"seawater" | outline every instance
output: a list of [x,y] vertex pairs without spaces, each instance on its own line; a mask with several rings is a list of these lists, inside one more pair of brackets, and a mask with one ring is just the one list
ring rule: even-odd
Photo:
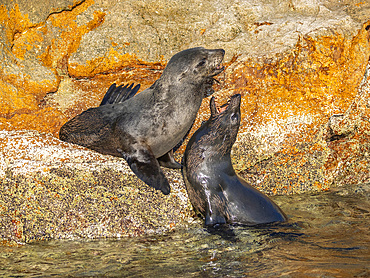
[[187,228],[162,235],[136,238],[87,240],[54,240],[29,244],[18,247],[0,247],[0,277],[370,277],[369,226],[369,184],[361,184],[334,188],[326,192],[274,197],[273,200],[285,211],[289,218],[289,222],[284,224],[255,227],[245,227],[237,226],[206,229],[200,220]]

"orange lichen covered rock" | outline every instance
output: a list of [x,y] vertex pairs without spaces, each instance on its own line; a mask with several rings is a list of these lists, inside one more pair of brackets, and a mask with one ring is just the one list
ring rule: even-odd
[[[220,83],[214,86],[218,103],[226,102],[231,94],[242,94],[242,120],[238,139],[233,150],[233,166],[243,177],[264,192],[271,194],[288,194],[314,190],[324,190],[337,184],[369,182],[369,133],[369,64],[370,3],[366,1],[280,1],[227,1],[222,5],[217,1],[176,1],[166,2],[150,0],[105,1],[47,0],[43,1],[5,0],[0,5],[0,129],[5,130],[2,136],[3,147],[13,140],[20,140],[16,130],[34,130],[51,134],[55,137],[30,133],[25,142],[31,146],[31,137],[62,145],[56,138],[60,128],[66,121],[87,109],[98,105],[111,83],[140,83],[142,91],[159,78],[168,60],[178,51],[195,46],[225,49],[225,72],[217,77]],[[27,190],[44,183],[44,176],[35,173],[33,182],[27,182],[27,174],[15,172],[20,168],[32,173],[36,166],[31,159],[18,162],[23,153],[17,152],[18,145],[10,144],[0,158],[0,174],[6,177],[7,186],[19,181]],[[61,195],[56,184],[74,182],[84,174],[73,175],[78,160],[69,161],[71,168],[63,172],[52,170],[63,176],[63,182],[55,178],[55,188],[49,192],[41,186],[40,195],[48,192],[50,198]],[[27,241],[27,236],[21,228],[27,219],[18,215],[7,216],[7,223],[13,227],[12,238]],[[191,134],[209,115],[209,97],[203,102]],[[64,215],[65,229],[77,230],[72,221],[89,226],[85,217]],[[135,192],[140,184],[136,178],[123,171],[122,182]],[[144,230],[132,219],[127,219],[118,229],[127,225],[132,228],[128,233],[139,234]],[[80,187],[84,192],[100,180],[85,176],[91,182]],[[31,223],[37,223],[39,210],[26,210],[32,219]],[[43,160],[54,157],[50,150],[41,155],[33,152],[34,156]],[[124,203],[122,199],[105,191],[107,203],[117,200]],[[54,227],[47,234],[54,236],[65,233]],[[186,141],[175,155],[180,159],[186,145]],[[32,200],[27,200],[28,208],[33,208]],[[111,165],[125,164],[121,159]],[[79,152],[70,145],[71,153]],[[48,173],[51,168],[45,167],[42,171]],[[80,160],[91,159],[81,155]],[[35,239],[42,235],[31,234]],[[80,233],[86,235],[86,229]]]
[[[12,9],[8,10],[4,5],[0,5],[0,22],[3,27],[0,32],[0,94],[1,98],[0,107],[0,117],[4,117],[3,122],[17,114],[26,114],[39,110],[39,105],[46,93],[56,91],[59,83],[59,79],[54,70],[43,66],[39,63],[31,59],[25,59],[27,48],[20,54],[21,58],[17,58],[12,51],[13,42],[19,34],[34,26],[30,21],[28,16],[21,13],[17,4],[15,4]],[[29,38],[33,41],[39,42],[39,38]]]
[[[273,105],[276,117],[288,117],[289,113],[307,111],[321,115],[339,111],[346,105],[348,94],[352,97],[363,70],[367,54],[365,25],[361,31],[362,12],[370,7],[364,4],[346,3],[352,7],[345,12],[342,3],[334,8],[333,3],[308,3],[296,1],[294,5],[272,1],[269,6],[262,3],[258,9],[247,1],[229,9],[224,5],[222,14],[212,3],[187,3],[187,10],[178,2],[164,7],[155,1],[99,2],[89,1],[59,1],[57,5],[52,1],[46,5],[19,0],[14,3],[6,1],[0,12],[4,35],[2,54],[8,56],[0,74],[1,86],[5,97],[1,109],[4,118],[9,118],[18,113],[33,113],[40,108],[39,104],[47,94],[59,90],[59,82],[63,76],[91,80],[102,74],[116,74],[118,79],[123,74],[130,72],[125,81],[137,80],[140,68],[156,69],[158,61],[162,64],[176,52],[186,47],[201,45],[208,47],[222,47],[226,49],[226,58],[230,59],[236,54],[238,58],[227,73],[223,94],[229,94],[228,90],[240,91],[248,97],[249,105],[242,105],[247,113],[260,110],[253,119],[254,126],[269,120],[269,108],[255,103],[262,101]],[[104,82],[96,85],[101,97],[109,84]],[[14,65],[15,73],[8,72],[6,64]],[[257,10],[265,10],[266,22]],[[276,4],[277,10],[271,9]],[[295,15],[298,20],[291,20]],[[49,130],[55,134],[56,130]]]
[[18,114],[14,115],[11,119],[7,120],[0,118],[0,127],[5,130],[9,130],[16,125],[19,129],[30,130],[37,130],[41,132],[49,132],[53,130],[57,131],[53,134],[57,137],[59,127],[66,121],[66,117],[58,110],[50,107],[46,107],[48,108],[41,109],[31,113]]
[[242,93],[248,103],[246,111],[246,115],[252,114],[248,121],[253,121],[256,126],[265,124],[273,120],[283,121],[289,118],[303,116],[310,117],[312,121],[325,122],[328,116],[345,111],[349,107],[357,93],[358,87],[362,79],[370,55],[369,32],[365,29],[370,23],[368,21],[354,38],[346,38],[338,34],[334,34],[330,37],[324,36],[316,37],[304,36],[292,50],[278,55],[274,60],[270,59],[251,60],[235,63],[230,70],[230,80],[226,81],[233,93]]
[[9,3],[0,7],[1,21],[4,27],[3,31],[4,35],[1,54],[4,58],[0,67],[0,87],[2,96],[0,110],[2,129],[34,129],[46,132],[50,132],[56,135],[65,117],[54,107],[44,108],[42,104],[44,98],[48,93],[55,92],[59,89],[61,74],[65,73],[65,58],[75,51],[79,44],[79,39],[85,33],[98,26],[103,21],[104,12],[95,11],[93,19],[86,22],[79,27],[75,21],[77,16],[86,10],[94,1],[85,1],[82,5],[77,5],[82,1],[66,1],[59,3],[60,7],[55,7],[53,3],[45,10],[45,2],[37,14],[28,15],[20,11],[27,8],[27,3],[21,1],[20,3]]
[[358,93],[348,109],[343,113],[334,115],[330,118],[326,127],[324,137],[326,138],[330,152],[325,164],[325,173],[328,177],[332,177],[336,185],[364,183],[370,181],[370,124],[370,62],[367,67],[366,73],[361,83]]

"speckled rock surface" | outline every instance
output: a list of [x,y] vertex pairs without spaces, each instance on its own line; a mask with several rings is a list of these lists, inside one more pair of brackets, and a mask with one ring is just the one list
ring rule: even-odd
[[0,189],[0,244],[16,244],[54,238],[91,238],[135,236],[154,233],[161,233],[175,229],[193,220],[193,213],[189,204],[180,171],[164,171],[171,184],[171,194],[166,196],[150,188],[136,178],[123,159],[106,156],[62,142],[49,135],[36,132],[16,131],[12,132],[2,131],[0,135],[1,155],[0,172],[1,176]]
[[286,123],[289,129],[282,129],[281,125],[271,124],[268,131],[259,130],[239,133],[238,140],[234,149],[233,160],[236,169],[240,171],[240,175],[261,190],[269,194],[290,194],[313,190],[325,190],[333,186],[348,184],[356,184],[370,181],[370,76],[370,63],[369,63],[354,101],[344,113],[335,114],[328,118],[328,121],[322,124],[312,124],[313,120],[303,124],[299,121],[292,119]]
[[[11,242],[28,242],[34,239],[49,238],[117,236],[134,235],[173,228],[192,220],[180,172],[168,171],[174,191],[167,200],[138,181],[122,160],[99,155],[84,149],[62,143],[57,139],[59,128],[69,119],[85,110],[98,104],[111,83],[140,82],[142,90],[151,85],[161,74],[169,58],[178,51],[195,46],[226,49],[225,72],[218,77],[220,84],[215,86],[217,101],[222,104],[234,93],[242,94],[242,121],[239,135],[233,151],[233,162],[238,172],[259,189],[269,194],[289,194],[315,190],[322,190],[343,184],[370,182],[369,169],[369,112],[370,1],[290,0],[257,1],[253,0],[203,1],[120,1],[116,0],[42,1],[5,0],[0,3],[0,125],[2,150],[0,160],[0,174],[3,178],[0,187],[0,234],[3,240]],[[209,115],[209,98],[204,100],[192,133]],[[184,150],[185,144],[176,154],[178,160]],[[136,197],[143,201],[130,205]],[[140,214],[149,208],[154,213]],[[162,210],[173,212],[167,215],[161,214]]]

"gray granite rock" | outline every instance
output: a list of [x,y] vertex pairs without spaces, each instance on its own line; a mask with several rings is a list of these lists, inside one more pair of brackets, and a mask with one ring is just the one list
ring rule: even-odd
[[366,20],[365,11],[370,11],[370,3],[365,3],[358,7],[356,1],[346,1],[346,3],[335,1],[275,1],[173,1],[169,2],[153,1],[111,1],[107,2],[102,0],[92,6],[82,14],[81,18],[90,17],[94,10],[102,10],[106,13],[104,24],[84,35],[76,52],[72,54],[69,60],[69,66],[82,65],[95,58],[106,55],[112,47],[120,54],[128,53],[133,54],[145,61],[159,61],[162,57],[166,60],[180,50],[196,46],[204,46],[210,48],[226,48],[226,59],[230,59],[236,54],[240,54],[245,59],[253,57],[264,57],[273,58],[276,53],[281,53],[294,47],[301,36],[337,32],[341,33],[345,36],[353,36]]

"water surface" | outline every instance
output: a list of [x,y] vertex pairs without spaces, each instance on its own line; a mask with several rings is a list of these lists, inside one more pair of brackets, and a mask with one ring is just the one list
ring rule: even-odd
[[290,218],[287,224],[258,227],[231,227],[227,229],[206,230],[200,221],[190,225],[187,229],[177,230],[165,235],[136,238],[88,240],[55,240],[35,243],[13,248],[0,247],[0,277],[370,277],[369,224],[369,200],[370,184],[341,187],[325,192],[288,196],[281,196],[273,198],[282,208]]

